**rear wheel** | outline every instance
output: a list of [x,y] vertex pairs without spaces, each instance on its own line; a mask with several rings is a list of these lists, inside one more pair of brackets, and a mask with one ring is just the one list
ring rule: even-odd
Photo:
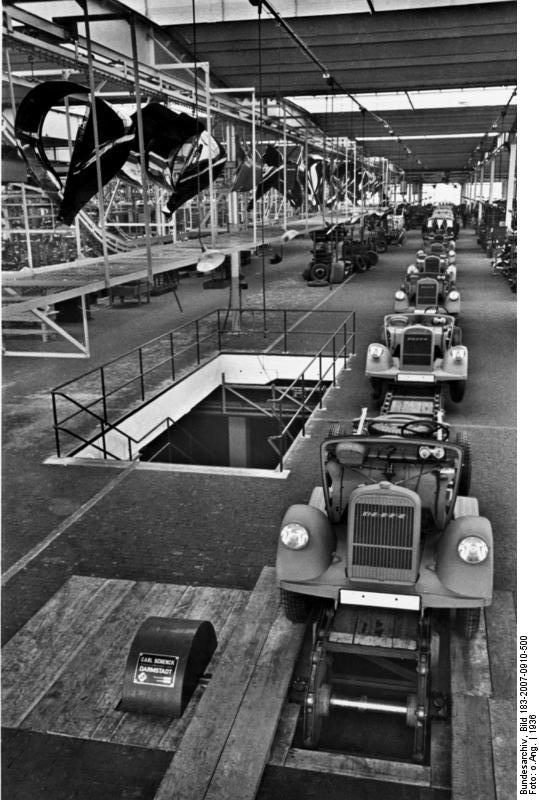
[[329,281],[330,277],[330,273],[331,269],[329,265],[319,262],[315,262],[312,266],[310,270],[310,276],[312,280],[323,281]]
[[388,248],[387,241],[384,239],[378,239],[375,245],[377,254],[378,253],[384,253],[386,252]]
[[480,608],[467,608],[463,609],[458,609],[456,614],[457,630],[459,635],[466,640],[471,640],[478,632],[480,620]]
[[452,345],[455,346],[462,344],[462,330],[459,326],[454,326],[453,331],[452,341]]
[[280,588],[281,604],[284,610],[285,615],[288,620],[295,623],[303,623],[307,621],[313,607],[313,602],[311,598],[306,595],[296,593]]
[[463,457],[458,493],[463,496],[469,496],[471,485],[471,449],[469,439],[467,433],[463,432],[457,432],[455,439],[455,443],[459,445],[463,448]]
[[465,393],[466,383],[464,380],[457,380],[449,383],[449,392],[451,400],[456,403],[461,402],[463,398]]
[[378,263],[379,257],[376,251],[371,249],[367,251],[366,255],[366,259],[368,263],[369,268],[374,266]]

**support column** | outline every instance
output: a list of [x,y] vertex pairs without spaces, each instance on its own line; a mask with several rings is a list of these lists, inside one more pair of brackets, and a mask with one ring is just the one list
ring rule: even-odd
[[228,421],[229,455],[229,465],[232,467],[248,467],[249,440],[248,423],[247,418],[243,417],[229,416]]
[[251,100],[251,110],[252,114],[251,125],[252,153],[252,208],[253,230],[253,243],[256,248],[257,244],[257,221],[256,198],[256,100],[255,93],[253,90]]
[[496,155],[491,159],[490,172],[489,198],[489,203],[493,203],[494,189],[495,170],[496,162]]
[[288,189],[287,180],[287,115],[286,107],[283,103],[283,171],[284,169],[283,176],[283,227],[285,231],[287,228],[287,193]]
[[[209,183],[208,187],[210,206],[210,214],[209,218],[210,224],[210,236],[212,246],[215,246],[217,233],[216,216],[216,201],[214,189],[213,168],[211,153],[212,124],[211,115],[211,94],[209,66],[206,62],[203,65],[205,76],[206,116],[207,114],[206,124],[206,128],[208,136],[208,169]],[[195,81],[198,79],[195,73]]]
[[[145,156],[145,147],[141,106],[141,100],[139,70],[138,65],[138,54],[135,19],[132,13],[129,18],[133,63],[133,73],[135,93],[138,142],[140,157],[141,176],[146,253],[147,261],[147,278],[149,283],[153,283],[153,273],[151,239],[151,229],[150,212],[148,202],[148,181],[145,166],[146,161]],[[103,223],[105,226],[105,219]]]
[[104,272],[104,280],[106,289],[109,295],[109,301],[112,305],[112,299],[110,291],[110,268],[106,236],[106,227],[103,186],[102,179],[99,136],[97,119],[96,98],[96,93],[94,73],[94,62],[91,44],[90,25],[88,11],[88,4],[87,0],[81,0],[84,16],[84,23],[87,51],[88,80],[90,91],[90,101],[92,113],[92,125],[96,159],[96,172],[98,191],[98,199],[99,217],[102,228],[102,241]]
[[482,219],[483,215],[483,205],[484,207],[483,198],[484,176],[484,164],[482,164],[480,171],[480,201],[478,211],[478,223],[480,223]]
[[517,152],[516,141],[512,140],[510,145],[509,164],[508,170],[507,187],[506,215],[505,218],[506,227],[509,231],[512,225],[512,217],[513,205],[515,194],[516,159]]
[[354,138],[353,168],[353,207],[355,212],[357,205],[357,142]]

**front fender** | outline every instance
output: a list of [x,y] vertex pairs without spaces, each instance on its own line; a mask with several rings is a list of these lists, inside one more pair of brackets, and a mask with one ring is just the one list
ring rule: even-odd
[[455,301],[450,299],[447,295],[444,302],[444,305],[448,313],[452,315],[456,315],[460,313],[461,309],[461,306],[460,293],[458,297]]
[[385,372],[393,367],[393,359],[387,346],[378,343],[374,343],[378,346],[382,348],[382,352],[379,358],[373,358],[370,354],[370,347],[373,345],[369,345],[367,352],[366,368],[365,371],[367,375],[372,375],[381,372]]
[[279,537],[276,562],[277,579],[285,581],[302,581],[311,580],[319,576],[329,567],[336,544],[335,536],[331,524],[325,514],[317,508],[303,504],[295,504],[288,509],[283,518],[280,530],[288,523],[296,522],[302,525],[309,531],[310,537],[307,546],[300,550],[291,550],[284,545]]
[[466,347],[462,345],[458,345],[459,349],[464,351],[464,357],[458,361],[453,357],[451,348],[444,354],[442,366],[443,371],[458,378],[464,379],[467,378],[468,370],[468,352]]
[[[441,583],[452,592],[459,595],[472,598],[482,598],[490,603],[492,596],[493,574],[493,537],[490,522],[486,518],[477,516],[463,516],[451,521],[441,536],[438,543],[436,572]],[[489,552],[486,560],[479,564],[468,564],[459,557],[457,549],[459,542],[464,538],[471,535],[476,535],[482,538],[488,544]]]

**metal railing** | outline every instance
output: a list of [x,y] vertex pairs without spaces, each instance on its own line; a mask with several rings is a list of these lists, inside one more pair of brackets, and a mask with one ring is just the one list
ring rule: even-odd
[[[219,353],[250,353],[307,355],[321,358],[323,354],[346,358],[355,351],[356,322],[355,312],[294,309],[245,308],[241,309],[218,309],[163,334],[101,365],[51,389],[54,431],[57,456],[72,455],[83,446],[92,444],[113,429],[130,439],[117,426],[136,410],[159,396]],[[334,331],[327,339],[328,330],[311,329],[312,319],[327,322]],[[76,449],[65,452],[65,440],[72,446],[76,440]],[[335,332],[334,328],[336,315],[343,320]],[[321,347],[315,343],[326,336]],[[342,344],[336,344],[341,337]]]
[[[326,342],[319,352],[314,356],[302,372],[281,394],[276,402],[279,407],[278,415],[281,427],[280,433],[267,438],[269,443],[279,456],[279,470],[283,471],[283,463],[287,440],[289,446],[295,437],[291,430],[301,416],[301,433],[304,437],[306,421],[312,412],[309,403],[315,393],[318,398],[318,404],[321,409],[323,398],[328,382],[335,387],[337,374],[336,365],[338,360],[343,359],[346,364],[348,358],[355,350],[355,319],[354,321],[354,332],[348,332],[346,320]],[[297,411],[288,420],[287,424],[283,425],[283,404],[286,400],[298,406]],[[318,376],[314,383],[310,380],[310,387],[306,390],[306,375],[314,364],[318,364]],[[328,346],[331,351],[331,360],[328,366],[323,370],[324,352]],[[342,335],[342,344],[339,343]]]

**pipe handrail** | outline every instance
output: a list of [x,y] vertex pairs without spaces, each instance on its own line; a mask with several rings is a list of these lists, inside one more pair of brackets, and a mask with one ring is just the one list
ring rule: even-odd
[[[101,365],[51,389],[57,449],[60,458],[61,450],[58,432],[69,432],[65,426],[70,421],[79,418],[85,412],[94,419],[108,432],[115,430],[127,438],[130,444],[142,441],[131,437],[118,427],[118,422],[111,423],[108,419],[107,399],[140,382],[140,397],[144,403],[162,389],[164,382],[177,382],[176,365],[181,357],[196,348],[196,365],[224,351],[223,338],[235,332],[227,329],[227,315],[223,325],[220,320],[225,313],[225,309],[216,309],[152,339]],[[319,383],[305,395],[303,387],[303,404],[289,395],[301,379],[303,385],[306,371],[321,357],[328,346],[333,345],[333,369],[336,350],[335,343],[344,330],[345,342],[338,352],[339,358],[349,343],[355,338],[355,312],[339,312],[346,314],[346,318],[311,358],[304,370],[280,396],[279,401],[289,400],[300,406],[293,419],[300,413],[305,414],[305,404],[319,388]],[[334,314],[332,310],[286,309],[265,309],[254,308],[241,310],[251,313],[252,327],[244,329],[245,333],[262,333],[262,327],[257,327],[257,316],[261,320],[274,313],[282,324],[277,328],[265,328],[265,334],[277,333],[287,343],[302,318],[291,324],[291,315]],[[90,401],[83,403],[66,393],[67,387],[79,385],[78,392],[83,391],[82,381],[89,378],[101,384],[101,391]],[[105,372],[108,368],[134,356],[138,356],[133,364],[128,366],[135,374],[113,387]],[[158,387],[152,387],[148,394],[148,378],[170,363],[170,375],[164,376]],[[151,360],[151,347],[164,342],[171,352],[157,362]],[[78,409],[57,420],[57,400],[60,398],[72,404]],[[174,337],[186,332],[193,338],[177,350],[173,347]],[[212,351],[201,358],[201,346],[211,340],[215,342]],[[295,332],[303,336],[324,334],[319,330],[313,330],[309,327]],[[211,331],[201,334],[200,323],[210,320],[212,324]],[[147,436],[170,418],[165,418],[143,437]],[[250,404],[268,416],[274,416],[255,404]],[[346,330],[352,319],[352,333],[346,337]],[[100,403],[102,407],[101,414],[94,410]],[[95,394],[97,390],[92,386],[90,393]],[[239,355],[243,351],[233,350]],[[89,444],[90,440],[81,439]],[[189,369],[187,362],[184,368]]]

